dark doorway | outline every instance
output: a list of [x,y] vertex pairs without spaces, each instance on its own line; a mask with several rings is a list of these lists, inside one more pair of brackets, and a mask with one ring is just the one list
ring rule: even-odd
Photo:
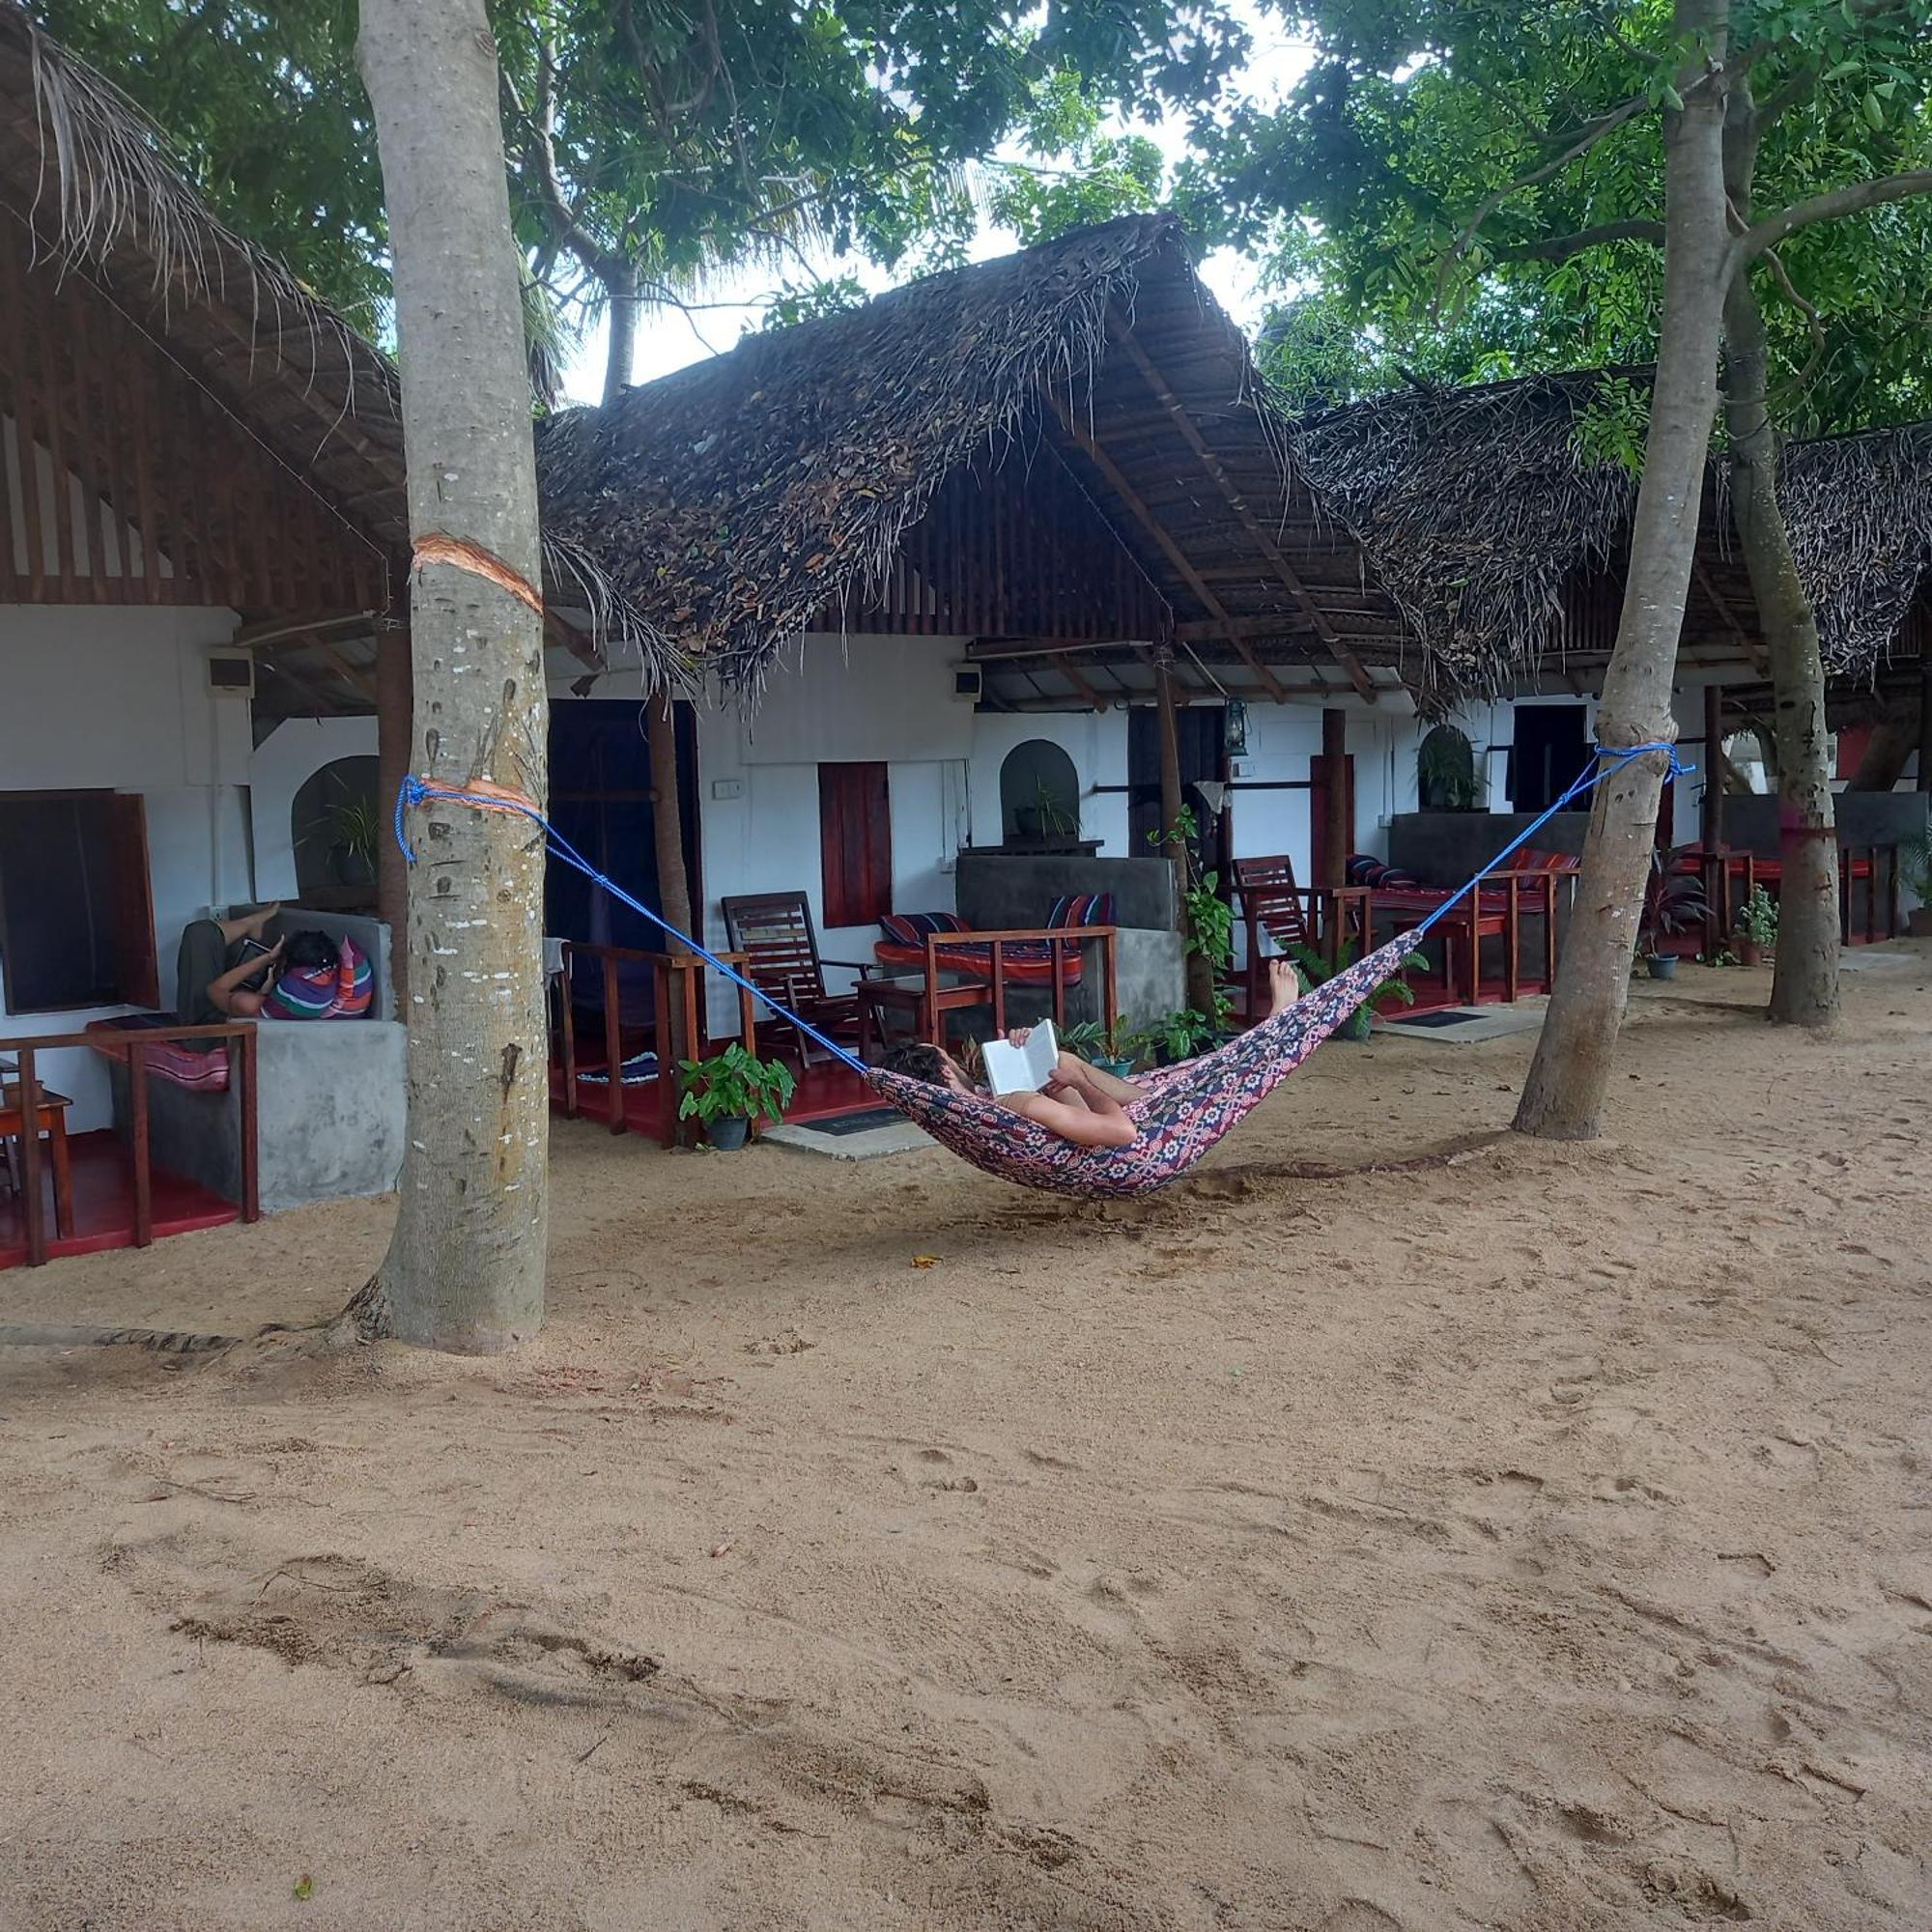
[[1514,741],[1508,767],[1508,782],[1513,811],[1539,811],[1549,806],[1582,772],[1589,756],[1588,709],[1584,704],[1517,705],[1514,720]]
[[[1224,888],[1229,877],[1224,834],[1227,813],[1210,812],[1200,792],[1193,788],[1197,781],[1220,785],[1226,779],[1226,712],[1219,704],[1178,708],[1176,718],[1182,804],[1192,810],[1200,834],[1192,845],[1196,862],[1203,871],[1218,872]],[[1129,711],[1129,857],[1154,856],[1161,821],[1159,713],[1155,707],[1141,706]]]
[[[593,866],[649,907],[660,907],[645,707],[640,701],[586,699],[556,703],[550,713],[550,815],[563,838]],[[546,934],[584,945],[605,945],[653,952],[667,950],[659,928],[575,870],[552,861],[546,874]],[[695,717],[688,703],[675,706],[683,840],[695,905],[700,903],[696,866],[698,817]],[[627,1026],[641,1025],[653,1018],[651,974],[634,961],[618,968],[622,1009]],[[601,1027],[605,984],[600,961],[581,957],[575,964],[571,996],[577,1009]]]

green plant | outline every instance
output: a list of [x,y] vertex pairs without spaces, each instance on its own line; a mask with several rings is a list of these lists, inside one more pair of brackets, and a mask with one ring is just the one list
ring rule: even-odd
[[1738,956],[1727,947],[1719,946],[1715,952],[1701,958],[1701,963],[1718,968],[1738,966],[1741,962]]
[[1161,1015],[1150,1022],[1141,1037],[1171,1064],[1193,1057],[1210,1043],[1216,1031],[1213,1021],[1197,1010],[1186,1009]]
[[[1338,959],[1332,962],[1312,948],[1296,942],[1288,949],[1305,992],[1310,991],[1350,968],[1356,961],[1359,943],[1352,939],[1343,942]],[[1346,1038],[1366,1039],[1370,1035],[1373,1009],[1382,998],[1393,997],[1406,1007],[1415,1004],[1415,992],[1400,973],[1378,981],[1338,1030]],[[1402,968],[1426,968],[1429,962],[1421,952],[1409,952],[1401,959]]]
[[1477,804],[1479,790],[1473,750],[1467,737],[1455,727],[1443,725],[1432,729],[1419,746],[1417,755],[1418,790],[1427,810],[1468,810]]
[[1057,795],[1043,777],[1036,780],[1034,810],[1037,816],[1041,835],[1076,837],[1079,830],[1077,817],[1067,812],[1061,805]]
[[1901,882],[1922,904],[1932,904],[1932,836],[1920,835],[1903,843],[1899,849],[1898,859]]
[[1118,1015],[1111,1029],[1099,1020],[1083,1021],[1065,1030],[1061,1037],[1064,1045],[1083,1058],[1131,1065],[1146,1052],[1148,1044],[1147,1037],[1135,1029],[1127,1015]]
[[1638,925],[1637,952],[1644,958],[1656,955],[1661,941],[1699,926],[1710,918],[1711,909],[1697,876],[1673,869],[1677,862],[1692,848],[1687,846],[1668,850],[1653,849]]
[[1756,884],[1742,904],[1737,913],[1736,929],[1740,936],[1761,947],[1773,945],[1776,938],[1778,923],[1778,908],[1762,884]]
[[752,1119],[761,1112],[774,1122],[782,1120],[782,1109],[795,1091],[796,1082],[789,1068],[781,1062],[764,1062],[746,1051],[742,1044],[734,1040],[719,1055],[702,1061],[681,1060],[679,1119],[696,1118],[705,1123],[726,1119]]
[[376,867],[383,823],[374,800],[363,794],[337,800],[327,807],[320,826],[305,837],[304,843],[315,840],[331,850],[339,850],[372,869]]
[[1199,823],[1191,807],[1181,806],[1169,829],[1149,833],[1147,841],[1158,850],[1178,841],[1186,855],[1182,905],[1183,923],[1190,952],[1208,963],[1213,1031],[1225,1031],[1232,1013],[1232,1000],[1221,982],[1232,967],[1234,921],[1232,906],[1220,896],[1218,873],[1200,871],[1193,843],[1199,837]]

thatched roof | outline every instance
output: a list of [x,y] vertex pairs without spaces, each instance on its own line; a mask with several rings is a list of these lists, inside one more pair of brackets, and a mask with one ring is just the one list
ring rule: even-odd
[[[1463,388],[1412,388],[1307,417],[1294,428],[1293,453],[1313,483],[1354,535],[1424,646],[1424,663],[1443,686],[1501,693],[1547,661],[1586,665],[1608,648],[1601,622],[1585,637],[1572,621],[1585,592],[1619,589],[1636,495],[1635,479],[1622,464],[1605,458],[1605,431],[1632,398],[1647,396],[1648,370],[1589,370]],[[1921,578],[1932,582],[1932,424],[1790,444],[1780,489],[1800,570],[1815,604],[1827,668],[1840,676],[1869,679],[1893,647]],[[1721,466],[1712,466],[1686,633],[1686,662],[1699,634],[1725,635],[1755,652],[1754,609],[1730,530]]]
[[[539,434],[539,475],[552,526],[580,543],[656,621],[729,679],[753,680],[791,639],[827,623],[877,628],[910,538],[965,469],[1023,497],[1037,465],[1063,466],[1162,601],[1176,636],[1249,676],[1259,657],[1321,665],[1340,690],[1369,682],[1360,661],[1387,661],[1399,649],[1401,622],[1365,576],[1354,542],[1322,517],[1288,469],[1281,419],[1264,398],[1242,337],[1194,276],[1183,233],[1169,216],[1134,216],[906,286],[846,313],[746,339],[733,352],[629,391],[611,408],[566,412]],[[938,628],[972,635],[1026,631],[1018,616],[962,595]],[[990,547],[980,574],[997,575]],[[971,505],[952,533],[975,525]]]
[[[111,81],[43,34],[14,0],[0,0],[0,205],[30,229],[49,273],[82,276],[137,325],[355,528],[407,567],[409,537],[399,379],[394,364],[271,256],[221,223],[171,159],[165,137]],[[670,655],[657,632],[611,592],[593,562],[545,533],[547,585],[557,604],[589,607],[597,628],[639,650],[655,675]]]

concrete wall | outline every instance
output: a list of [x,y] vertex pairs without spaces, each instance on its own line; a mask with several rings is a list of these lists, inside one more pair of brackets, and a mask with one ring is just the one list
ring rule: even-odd
[[960,855],[957,875],[958,909],[977,928],[997,929],[1041,925],[1057,895],[1077,893],[1112,893],[1115,897],[1116,923],[1130,926],[1173,930],[1177,915],[1172,866],[1162,858],[1135,858],[1027,856],[971,852]]
[[[0,790],[102,788],[141,794],[146,810],[161,1000],[172,1006],[175,954],[181,928],[208,906],[251,897],[245,790],[251,736],[248,704],[206,690],[205,651],[234,635],[235,613],[218,610],[0,606]],[[87,1050],[49,1054],[43,1069],[48,1083],[74,1099],[70,1125],[78,1132],[109,1124],[112,1109],[104,1061]],[[10,1015],[0,1003],[0,1035],[66,1034],[125,1008],[29,1015]]]

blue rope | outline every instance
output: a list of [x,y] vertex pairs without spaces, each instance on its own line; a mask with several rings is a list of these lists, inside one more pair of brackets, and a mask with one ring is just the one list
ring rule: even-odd
[[405,778],[399,792],[395,816],[397,842],[408,863],[414,865],[416,856],[403,830],[408,807],[434,799],[509,810],[527,818],[542,831],[549,851],[705,961],[727,980],[738,985],[861,1075],[868,1074],[867,1065],[698,943],[677,929],[579,854],[535,807],[526,802],[483,795],[430,784],[412,775]]
[[[394,816],[395,839],[406,861],[412,866],[417,857],[405,833],[408,809],[431,799],[510,811],[526,818],[541,831],[548,851],[685,947],[862,1076],[869,1072],[863,1062],[688,935],[681,932],[582,857],[531,803],[507,795],[489,795],[431,784],[412,775],[405,778],[399,790]],[[1418,939],[1525,843],[1550,819],[1605,778],[1639,757],[1655,752],[1668,753],[1672,777],[1688,776],[1691,769],[1679,762],[1674,746],[1661,740],[1615,752],[1599,746],[1584,773],[1482,870],[1423,919],[1411,935]]]
[[1419,939],[1462,900],[1480,886],[1482,879],[1502,867],[1504,862],[1524,846],[1548,822],[1598,783],[1639,757],[1659,751],[1667,753],[1669,777],[1688,777],[1695,768],[1681,763],[1674,745],[1665,741],[1653,741],[1619,751],[1598,745],[1583,772],[1553,804],[1539,814],[1478,873],[1429,913],[1414,929],[1412,936]]

